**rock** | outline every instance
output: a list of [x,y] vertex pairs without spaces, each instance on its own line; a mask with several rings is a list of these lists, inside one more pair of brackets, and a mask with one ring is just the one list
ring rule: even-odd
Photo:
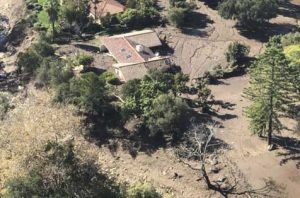
[[219,162],[217,158],[214,158],[211,162],[212,165],[214,166],[218,164],[219,164]]
[[5,50],[5,44],[7,43],[9,32],[9,21],[7,17],[0,14],[0,51],[3,50]]
[[219,177],[218,182],[225,182],[227,179],[228,178],[224,176],[220,176],[222,177]]
[[271,151],[275,149],[277,147],[273,144],[269,145],[268,146],[268,151]]
[[211,174],[212,173],[216,173],[215,174],[219,172],[220,170],[220,168],[216,166],[212,166],[210,169]]
[[230,185],[228,182],[223,182],[225,183],[222,183],[220,187],[221,187],[221,189],[225,190],[230,189],[231,186]]

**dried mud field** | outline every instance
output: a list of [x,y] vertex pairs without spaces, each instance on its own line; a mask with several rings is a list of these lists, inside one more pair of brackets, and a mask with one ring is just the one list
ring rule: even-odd
[[[194,162],[192,168],[175,156],[173,149],[160,149],[151,153],[140,153],[134,158],[120,147],[114,154],[107,148],[87,140],[82,136],[81,117],[75,115],[73,107],[64,107],[53,105],[49,92],[36,90],[29,86],[28,90],[14,97],[13,101],[15,107],[4,121],[0,121],[0,192],[7,177],[22,175],[21,165],[27,153],[43,144],[48,140],[66,141],[73,138],[77,151],[84,157],[90,157],[97,161],[100,167],[113,176],[123,182],[133,183],[139,181],[150,181],[161,193],[169,193],[179,198],[204,198],[208,197],[217,198],[222,196],[218,193],[206,190],[205,183],[199,177],[198,164]],[[236,182],[237,193],[228,195],[228,197],[277,197],[298,198],[300,194],[300,152],[299,147],[300,131],[296,131],[296,120],[283,120],[292,132],[285,131],[277,137],[281,147],[273,152],[268,152],[264,141],[251,134],[248,128],[248,123],[244,115],[244,109],[249,103],[243,96],[243,89],[248,86],[248,76],[244,75],[220,81],[220,84],[210,86],[215,99],[226,105],[213,105],[216,114],[212,118],[222,123],[222,127],[217,133],[217,137],[222,140],[228,145],[228,149],[216,159],[210,159],[208,163],[209,175],[213,181],[228,180],[223,184]],[[251,47],[251,56],[256,56],[264,50],[264,43],[268,35],[282,34],[292,31],[298,24],[298,18],[300,14],[300,0],[293,1],[284,1],[281,8],[281,14],[276,18],[271,20],[271,24],[267,32],[250,35],[246,35],[235,27],[235,21],[222,19],[214,9],[201,2],[197,2],[197,9],[194,14],[193,21],[186,21],[191,25],[182,31],[168,26],[156,28],[160,36],[165,39],[173,51],[172,60],[181,67],[184,73],[190,74],[191,78],[195,78],[217,65],[226,65],[224,54],[228,45],[234,41],[238,41]],[[9,17],[12,25],[22,17],[22,9],[24,5],[22,0],[0,0],[0,13]],[[112,60],[103,58],[101,55],[97,55],[95,64],[111,64]],[[14,57],[8,57],[0,54],[1,58],[13,67]],[[27,47],[34,35],[32,33],[18,50]],[[167,8],[167,0],[158,0],[162,7]],[[64,51],[77,50],[65,45]],[[220,169],[217,174],[212,171],[216,167]],[[286,147],[287,144],[295,146],[291,148]]]

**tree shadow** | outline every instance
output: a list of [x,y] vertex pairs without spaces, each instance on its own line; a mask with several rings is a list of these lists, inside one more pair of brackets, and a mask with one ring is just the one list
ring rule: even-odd
[[222,120],[223,121],[234,119],[239,117],[238,116],[233,114],[227,114],[229,113],[223,114],[219,114],[215,112],[211,111],[209,114],[212,116]]
[[274,136],[273,139],[274,144],[286,150],[278,153],[278,156],[282,156],[284,158],[280,161],[280,165],[283,165],[292,160],[292,161],[296,161],[296,165],[297,169],[300,169],[300,141],[299,139],[290,137]]
[[18,92],[20,87],[20,86],[24,86],[29,83],[30,79],[30,76],[25,74],[19,75],[18,76],[17,72],[10,72],[5,75],[5,77],[0,77],[0,92],[9,92],[13,94]]
[[222,196],[226,198],[230,195],[235,196],[242,196],[244,195],[250,197],[262,197],[277,198],[281,198],[283,193],[284,187],[277,185],[271,178],[267,179],[264,179],[264,185],[260,188],[251,188],[246,190],[238,191],[237,188],[239,184],[237,177],[234,177],[234,182],[233,182],[226,187],[222,187],[222,183],[216,182],[210,186],[210,189],[220,193]]
[[279,13],[277,14],[282,15],[284,15],[282,16],[298,19],[300,19],[300,5],[293,4],[290,0],[280,0],[279,3]]
[[96,53],[100,52],[100,50],[99,46],[96,46],[88,44],[81,43],[77,43],[73,45],[76,47],[82,49],[86,51]]
[[207,32],[199,29],[203,29],[209,26],[207,25],[210,24],[214,23],[214,21],[210,19],[208,15],[197,12],[194,11],[189,14],[186,19],[185,22],[184,26],[181,28],[182,32],[183,33],[188,35],[199,36],[203,37],[208,36]]
[[249,39],[253,39],[262,42],[268,42],[269,38],[276,35],[283,35],[294,31],[297,30],[297,26],[295,25],[290,24],[286,23],[277,24],[275,23],[265,23],[261,25],[259,25],[259,28],[251,27],[243,27],[239,25],[236,26],[239,31],[241,35],[246,37]]
[[220,106],[221,108],[230,110],[234,110],[233,106],[234,107],[236,106],[236,104],[228,102],[224,102],[223,100],[213,100],[211,103],[211,104]]
[[217,10],[219,3],[223,0],[200,0],[206,5],[210,8],[214,10]]

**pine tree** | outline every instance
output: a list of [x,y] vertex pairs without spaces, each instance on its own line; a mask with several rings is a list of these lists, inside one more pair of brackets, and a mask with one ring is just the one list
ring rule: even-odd
[[272,135],[274,131],[280,131],[283,127],[283,126],[279,118],[284,115],[287,108],[292,101],[292,93],[291,74],[289,71],[289,62],[284,55],[282,46],[279,37],[274,37],[269,42],[265,51],[250,68],[250,87],[245,90],[246,95],[252,102],[251,106],[248,107],[246,111],[246,115],[250,120],[250,129],[255,133],[262,135],[267,135],[268,145],[272,145]]

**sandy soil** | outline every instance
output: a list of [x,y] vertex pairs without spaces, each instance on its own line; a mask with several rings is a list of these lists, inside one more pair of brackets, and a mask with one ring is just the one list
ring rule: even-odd
[[3,15],[8,17],[9,18],[9,22],[11,27],[23,16],[25,11],[24,2],[23,0],[0,0],[0,5],[1,5],[0,9],[0,13]]
[[[223,124],[224,128],[220,132],[218,136],[231,146],[232,149],[227,154],[229,158],[235,161],[238,167],[246,177],[253,188],[258,189],[264,185],[266,179],[271,179],[284,188],[282,197],[296,198],[299,197],[300,191],[300,175],[299,166],[297,169],[297,163],[299,163],[300,149],[299,145],[300,141],[299,131],[294,131],[296,134],[291,131],[284,131],[280,136],[295,138],[295,141],[298,141],[297,152],[288,154],[286,157],[280,155],[280,153],[288,153],[288,150],[280,148],[279,150],[271,152],[267,151],[266,142],[251,134],[251,133],[248,129],[247,121],[243,112],[245,108],[249,103],[242,95],[243,90],[247,85],[249,77],[242,77],[237,77],[227,80],[223,80],[221,85],[211,87],[216,100],[221,100],[224,102],[229,102],[231,107],[230,109],[215,107],[220,110],[218,111],[219,116],[226,115],[226,119],[219,119]],[[296,124],[294,120],[285,120],[283,123],[290,127],[291,129],[295,129]],[[280,163],[285,159],[290,159],[285,163]]]

